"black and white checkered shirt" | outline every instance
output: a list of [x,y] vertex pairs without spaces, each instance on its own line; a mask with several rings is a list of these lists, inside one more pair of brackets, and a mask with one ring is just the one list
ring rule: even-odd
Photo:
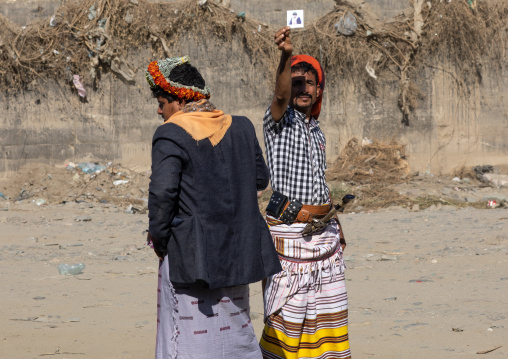
[[263,129],[268,166],[273,190],[280,192],[285,195],[291,200],[296,199],[304,204],[313,205],[319,205],[329,202],[329,189],[325,180],[326,160],[325,147],[326,143],[324,135],[319,127],[319,123],[313,117],[309,122],[304,114],[288,106],[281,120],[277,123],[273,120],[270,106],[266,111],[263,121]]

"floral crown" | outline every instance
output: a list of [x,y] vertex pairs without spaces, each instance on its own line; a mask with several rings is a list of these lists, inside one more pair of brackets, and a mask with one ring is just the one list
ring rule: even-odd
[[187,101],[196,101],[210,97],[210,91],[208,87],[201,89],[194,86],[187,86],[174,81],[169,81],[169,75],[174,68],[185,63],[190,63],[190,56],[184,56],[182,57],[174,57],[158,61],[154,61],[149,64],[146,73],[146,79],[151,87],[159,86],[167,92]]

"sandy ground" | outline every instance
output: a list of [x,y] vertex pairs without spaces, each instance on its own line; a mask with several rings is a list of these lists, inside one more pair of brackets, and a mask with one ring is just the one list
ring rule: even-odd
[[[31,165],[0,180],[0,358],[18,359],[48,357],[70,358],[151,358],[154,354],[156,323],[156,292],[158,260],[150,249],[144,245],[148,221],[146,211],[149,171],[110,164],[102,172],[92,175],[68,166]],[[368,186],[348,187],[362,200],[341,216],[348,244],[345,254],[348,268],[346,273],[350,303],[350,341],[354,358],[475,358],[482,353],[491,358],[508,358],[508,187],[496,188],[469,178],[458,181],[450,176],[416,175],[405,183],[391,186],[387,195],[397,197],[391,205],[384,194],[377,195],[378,201],[371,201]],[[251,286],[251,317],[258,338],[263,330],[263,308],[260,282]],[[60,275],[57,268],[62,263],[87,265],[82,274],[74,276]],[[505,207],[486,209],[490,198]],[[260,197],[260,208],[264,208],[269,197],[268,192]],[[389,208],[373,210],[376,203],[388,203]],[[343,187],[344,183],[331,183],[332,190]]]
[[[458,208],[445,206],[438,209],[413,212],[397,207],[372,213],[345,214],[341,217],[348,242],[346,252],[347,274],[350,311],[350,342],[354,358],[477,358],[480,352],[496,349],[484,355],[490,358],[508,358],[508,212],[506,208],[488,209]],[[76,203],[37,205],[30,201],[21,201],[0,212],[0,303],[0,325],[1,357],[18,359],[48,357],[63,358],[151,358],[154,354],[156,323],[156,288],[158,263],[153,253],[144,244],[144,231],[147,227],[147,214],[127,214],[124,209],[108,203]],[[262,330],[262,301],[260,283],[251,285],[252,320],[258,337]],[[76,276],[65,276],[58,273],[58,263],[86,263],[85,272]]]

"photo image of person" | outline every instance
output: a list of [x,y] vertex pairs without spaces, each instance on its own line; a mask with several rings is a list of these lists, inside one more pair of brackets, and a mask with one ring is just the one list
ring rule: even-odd
[[302,18],[298,17],[298,13],[296,11],[294,12],[293,13],[291,19],[290,17],[289,25],[297,24],[301,24],[301,19]]
[[303,10],[288,10],[287,13],[287,26],[289,26],[292,28],[304,28]]

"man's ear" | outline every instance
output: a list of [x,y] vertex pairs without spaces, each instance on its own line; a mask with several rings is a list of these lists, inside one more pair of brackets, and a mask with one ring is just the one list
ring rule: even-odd
[[180,110],[184,108],[183,107],[186,105],[186,101],[183,99],[178,99],[179,104],[179,108]]
[[320,97],[321,93],[321,90],[319,86],[317,88],[317,97]]

